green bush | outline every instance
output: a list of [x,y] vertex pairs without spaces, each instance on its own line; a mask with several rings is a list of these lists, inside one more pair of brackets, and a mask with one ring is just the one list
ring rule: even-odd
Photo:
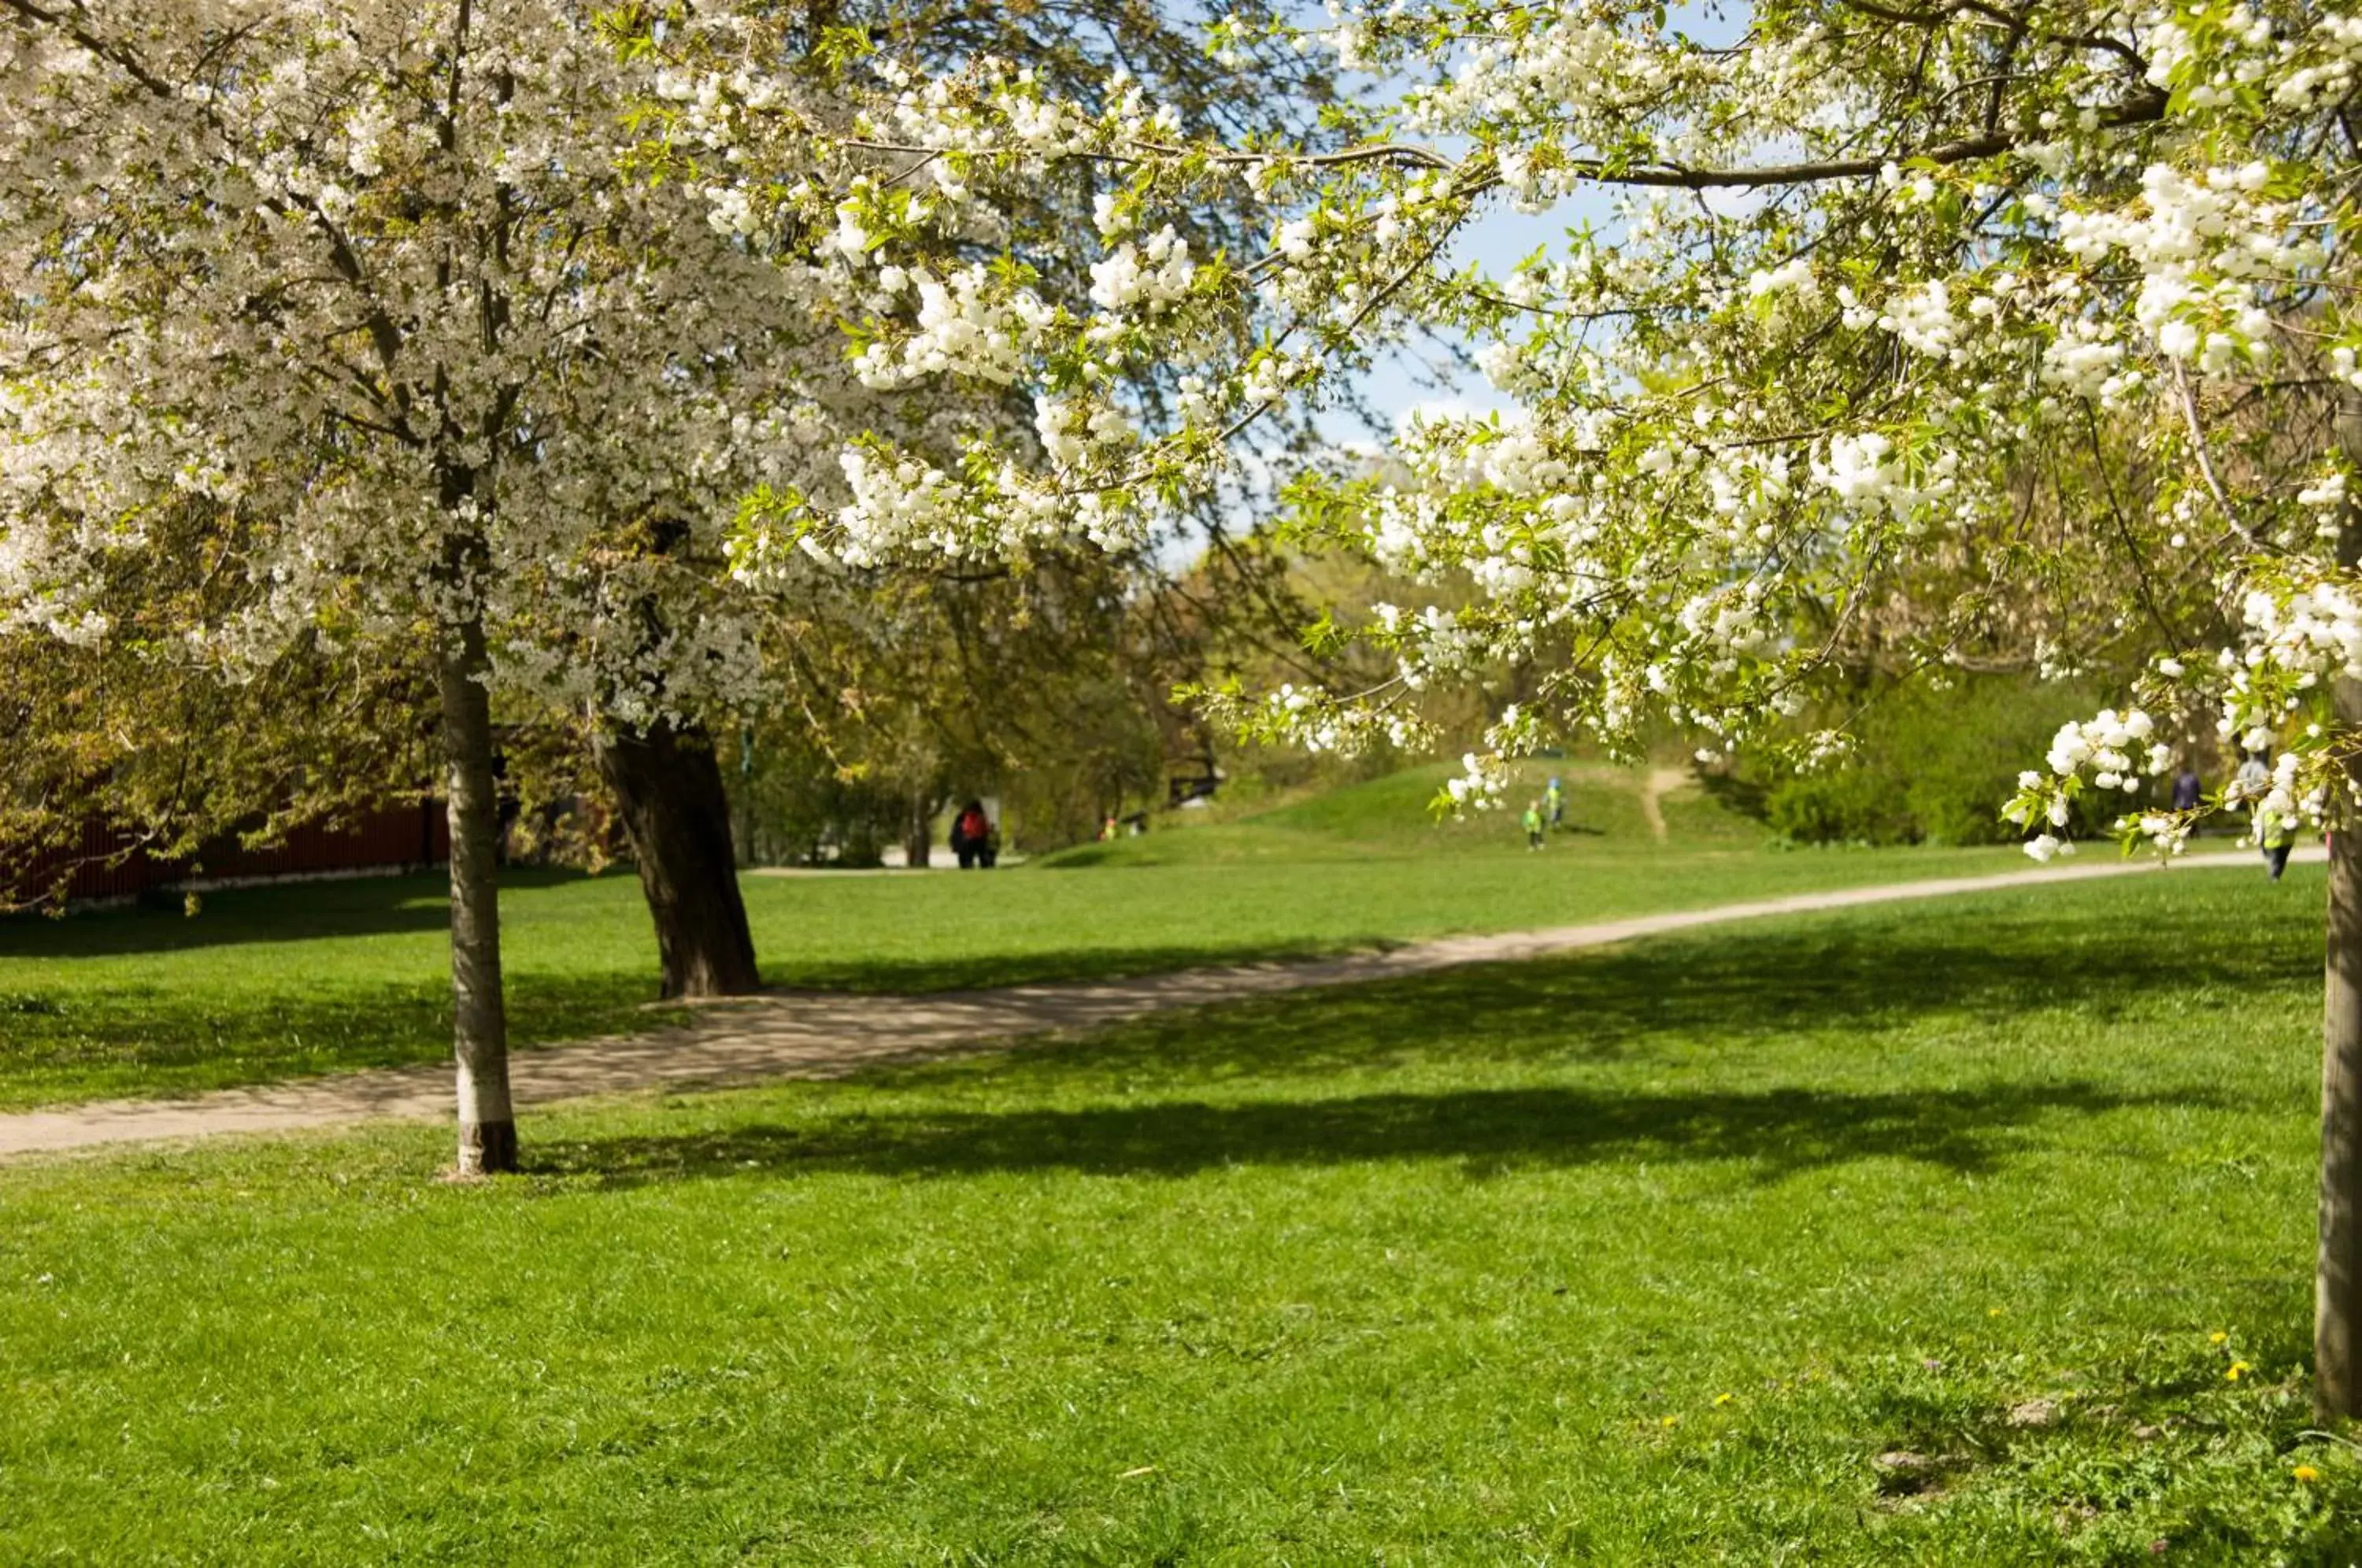
[[1767,823],[1782,837],[1802,843],[1859,842],[1883,845],[1918,842],[1923,836],[1910,815],[1890,770],[1872,767],[1849,766],[1832,771],[1794,776],[1772,787],[1766,797]]
[[[1795,842],[1969,845],[2013,842],[2024,834],[1999,815],[2023,769],[2038,765],[2060,723],[2095,712],[2106,700],[2092,690],[2014,677],[1957,678],[1940,688],[1924,681],[1891,688],[1866,709],[1852,727],[1860,743],[1853,757],[1828,768],[1762,778],[1765,819],[1775,832]],[[2103,812],[2081,812],[2070,831],[2088,836],[2136,797],[2112,796]]]

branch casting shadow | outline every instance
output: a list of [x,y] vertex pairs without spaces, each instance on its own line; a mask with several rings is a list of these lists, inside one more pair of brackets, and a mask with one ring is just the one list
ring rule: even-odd
[[543,1174],[595,1175],[616,1186],[711,1177],[758,1177],[844,1171],[923,1176],[1062,1170],[1094,1175],[1179,1176],[1229,1164],[1327,1165],[1378,1161],[1463,1160],[1485,1165],[1566,1166],[1615,1161],[1751,1163],[1760,1181],[1849,1161],[1906,1158],[1972,1175],[2033,1144],[2040,1120],[2059,1113],[2087,1116],[2141,1107],[2213,1105],[2211,1097],[2189,1093],[2129,1095],[2070,1082],[1916,1093],[1774,1090],[1761,1093],[1620,1094],[1553,1088],[1382,1094],[1305,1100],[1176,1101],[1076,1109],[844,1116],[800,1127],[762,1124],[673,1135],[633,1135],[545,1148],[530,1165]]

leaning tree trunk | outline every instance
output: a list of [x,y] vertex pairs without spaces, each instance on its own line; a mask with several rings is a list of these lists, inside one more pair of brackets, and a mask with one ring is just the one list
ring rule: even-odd
[[601,732],[593,747],[602,777],[618,802],[658,940],[665,999],[751,993],[760,987],[748,921],[737,882],[727,797],[712,740],[702,726],[658,723],[638,731],[620,727]]
[[471,617],[447,635],[437,663],[450,838],[450,919],[457,1069],[458,1168],[462,1175],[513,1171],[517,1168],[517,1140],[509,1087],[497,897],[498,808],[488,690],[482,679],[489,665],[481,624]]

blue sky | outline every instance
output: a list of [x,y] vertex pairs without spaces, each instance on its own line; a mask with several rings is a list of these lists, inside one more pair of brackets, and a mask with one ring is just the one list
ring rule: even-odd
[[[1501,274],[1539,248],[1559,248],[1568,229],[1587,220],[1600,229],[1609,226],[1612,193],[1601,188],[1587,188],[1541,214],[1521,214],[1499,197],[1457,237],[1447,257],[1453,268],[1476,263]],[[1421,403],[1448,403],[1476,410],[1507,407],[1510,403],[1473,370],[1445,375],[1442,387],[1422,383],[1453,369],[1440,355],[1402,352],[1381,362],[1358,380],[1362,392],[1390,421]],[[1664,27],[1714,47],[1730,47],[1743,37],[1748,8],[1743,0],[1679,0],[1666,8]],[[1338,440],[1363,438],[1353,421],[1333,414],[1320,421],[1323,431]]]
[[[1501,274],[1539,248],[1559,248],[1567,231],[1586,220],[1602,227],[1607,223],[1609,201],[1606,193],[1591,189],[1540,214],[1520,214],[1504,201],[1493,206],[1458,236],[1449,252],[1449,264],[1456,268],[1474,263]],[[1505,408],[1510,403],[1474,370],[1460,370],[1438,351],[1420,354],[1406,349],[1383,359],[1358,380],[1361,392],[1391,421],[1419,403],[1448,403],[1476,410]],[[1323,429],[1340,440],[1359,437],[1342,416],[1332,415],[1323,420]],[[1427,385],[1440,372],[1444,385]]]

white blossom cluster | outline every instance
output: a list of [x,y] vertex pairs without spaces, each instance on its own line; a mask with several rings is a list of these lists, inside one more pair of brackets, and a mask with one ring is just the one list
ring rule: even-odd
[[948,554],[956,550],[956,487],[946,474],[911,459],[879,460],[856,448],[844,452],[841,460],[852,500],[835,514],[842,538],[838,554],[855,565],[870,565],[914,544]]
[[915,330],[899,343],[874,342],[853,362],[863,385],[880,390],[903,387],[931,378],[953,375],[971,376],[995,386],[1007,386],[1018,377],[1027,339],[1048,326],[1053,313],[1031,290],[998,291],[982,265],[958,269],[939,279],[922,268],[906,269],[889,264],[878,270],[878,286],[890,296],[910,293],[916,300]]
[[1187,297],[1196,271],[1187,244],[1169,225],[1138,247],[1127,242],[1090,267],[1090,299],[1110,314],[1134,311],[1152,319]]
[[[1514,411],[1412,416],[1376,459],[1341,461],[1328,527],[1437,602],[1382,610],[1360,634],[1392,655],[1396,676],[1359,711],[1507,662],[1577,658],[1537,672],[1541,697],[1496,735],[1507,747],[1587,730],[1615,745],[1666,720],[1699,732],[1713,756],[1808,715],[1821,674],[1861,615],[1904,616],[1929,666],[1966,662],[1962,643],[2013,638],[2013,657],[2052,677],[2091,668],[2091,620],[2121,642],[2159,619],[2158,602],[2250,604],[2222,657],[2154,663],[2131,716],[2220,702],[2238,739],[2262,729],[2316,771],[2338,732],[2320,711],[2321,684],[2348,658],[2347,580],[2331,555],[2353,523],[2345,480],[2356,457],[2322,445],[2335,421],[2268,423],[2244,406],[2281,388],[2362,387],[2362,332],[2346,317],[2356,180],[2335,124],[2362,31],[2336,12],[2283,17],[2237,4],[2050,14],[1999,79],[1977,17],[1943,10],[1839,31],[1802,15],[1758,18],[1743,50],[1703,48],[1648,6],[1544,5],[1507,28],[1454,6],[1330,0],[1309,27],[1230,18],[1213,31],[1226,56],[1274,40],[1374,72],[1438,67],[1393,100],[1334,112],[1341,146],[1232,146],[1190,135],[1124,79],[1087,109],[989,61],[960,78],[900,80],[838,153],[861,172],[830,194],[824,266],[866,328],[865,373],[899,387],[964,382],[1028,393],[1032,455],[969,447],[958,465],[915,454],[928,522],[862,536],[983,549],[1060,530],[1102,537],[1151,499],[1195,492],[1225,466],[1225,444],[1415,328],[1452,331]],[[1091,282],[1087,313],[1030,307],[1021,273],[971,274],[936,311],[904,304],[913,247],[994,236],[1005,204],[1046,177],[1098,179],[1088,246],[1063,264]],[[1496,201],[1531,208],[1598,186],[1619,192],[1613,216],[1499,276],[1442,263],[1452,233]],[[2098,720],[2028,791],[2022,820],[2064,831],[2077,787],[2113,794],[2162,765]],[[1208,189],[1242,186],[1267,211],[1259,253],[1203,252],[1159,224]],[[1267,711],[1324,745],[1354,733],[1349,712],[1295,691]],[[1109,389],[1144,369],[1170,377],[1163,423]],[[2121,599],[2111,618],[2055,585],[2081,576]],[[742,192],[781,182],[759,149],[743,146]],[[2031,478],[2074,462],[2090,472],[2054,499]]]
[[[721,570],[747,494],[762,486],[805,490],[867,516],[876,496],[850,502],[838,456],[850,436],[883,426],[909,432],[937,417],[935,404],[870,398],[844,367],[835,287],[756,253],[772,209],[725,172],[745,116],[796,108],[804,92],[789,76],[746,65],[721,73],[628,58],[580,6],[336,0],[275,10],[224,0],[159,6],[94,0],[56,14],[30,10],[0,33],[0,289],[19,304],[0,326],[0,624],[90,637],[106,630],[91,597],[119,554],[152,547],[140,521],[168,508],[216,508],[240,520],[224,569],[251,587],[233,612],[181,628],[180,655],[237,670],[267,663],[299,636],[377,640],[412,657],[480,630],[493,687],[522,701],[629,722],[766,697],[756,630],[763,611]],[[702,178],[653,180],[630,165],[620,125],[642,108],[661,116],[674,146],[716,155]],[[737,18],[707,10],[671,29],[676,48],[738,46]],[[963,366],[989,367],[999,332],[965,340]]]
[[[1998,96],[1999,151],[1963,156],[1934,105],[1981,94],[1982,61],[1967,33],[1905,23],[1891,42],[1930,73],[1930,101],[1894,96],[1893,57],[1866,37],[1765,28],[1727,58],[1684,44],[1634,13],[1542,11],[1513,35],[1462,28],[1449,13],[1335,5],[1323,36],[1356,66],[1429,55],[1451,61],[1450,77],[1372,129],[1367,160],[1300,179],[1276,159],[1257,171],[1277,204],[1271,241],[1282,303],[1391,288],[1403,311],[1466,330],[1487,380],[1525,405],[1515,415],[1414,419],[1360,501],[1367,551],[1410,581],[1471,584],[1481,602],[1460,615],[1492,659],[1577,639],[1590,663],[1551,689],[1570,702],[1555,718],[1613,734],[1657,715],[1700,726],[1721,741],[1798,707],[1818,650],[1784,620],[1799,599],[1847,610],[1869,572],[1950,560],[2024,512],[2016,489],[2036,455],[2125,430],[2148,477],[2138,493],[2087,492],[2088,513],[2047,547],[2122,560],[2157,593],[2261,598],[2226,659],[2161,660],[2147,678],[2158,701],[2233,701],[2235,740],[2263,731],[2311,769],[2335,742],[2318,686],[2350,658],[2350,591],[2326,553],[2351,524],[2347,454],[2288,448],[2331,427],[2224,425],[2248,386],[2356,384],[2358,334],[2344,314],[2355,188],[2345,154],[2289,152],[2346,146],[2323,119],[2345,89],[2362,30],[2330,14],[2284,31],[2240,6],[2186,8],[2170,18],[2077,11],[2089,47],[2059,47]],[[1593,182],[1639,187],[1616,220],[1501,278],[1388,271],[1491,190],[1527,204]],[[1405,690],[1468,666],[1465,649],[1404,611],[1370,634],[1397,653]],[[2107,719],[2064,775],[2112,792],[2161,767],[2153,741],[2119,756]],[[1930,613],[1950,628],[2016,624],[2029,613],[1998,579]],[[1773,197],[1716,210],[1682,187],[1711,165]],[[2021,633],[2031,661],[2052,673],[2084,667],[2086,654],[2039,622]],[[1387,138],[1464,138],[1477,151],[1396,158]],[[1842,174],[1846,149],[1873,127],[1893,155]],[[2026,819],[2064,830],[2067,796],[2037,793]],[[1751,619],[1727,615],[1740,584],[1760,596]]]
[[[1858,28],[1767,12],[1738,50],[1704,47],[1651,6],[1546,4],[1516,18],[1426,0],[1333,1],[1319,17],[1225,21],[1213,46],[1239,57],[1271,41],[1416,81],[1399,94],[1330,105],[1319,140],[1226,142],[1119,74],[1080,101],[1002,61],[932,76],[878,61],[858,112],[807,105],[725,6],[626,65],[553,7],[516,33],[524,101],[470,132],[484,155],[447,166],[400,64],[426,24],[351,0],[358,31],[265,34],[240,72],[142,111],[127,157],[158,161],[175,201],[121,213],[95,162],[61,156],[137,94],[38,28],[10,36],[0,77],[39,84],[0,149],[0,219],[28,250],[6,282],[28,300],[50,235],[171,237],[140,265],[101,271],[10,352],[51,366],[63,338],[98,346],[75,377],[45,372],[1,403],[9,516],[23,519],[0,556],[11,614],[74,632],[76,558],[132,543],[142,502],[166,490],[283,509],[317,547],[274,563],[291,585],[362,581],[390,620],[397,602],[470,613],[518,582],[546,594],[602,579],[578,518],[682,513],[751,580],[824,563],[1019,555],[1051,537],[1119,546],[1239,472],[1239,448],[1413,332],[1453,335],[1514,410],[1411,417],[1382,454],[1328,464],[1317,525],[1432,597],[1361,627],[1396,671],[1377,691],[1239,704],[1324,746],[1385,733],[1408,691],[1525,662],[1537,695],[1486,741],[1507,749],[1586,733],[1620,745],[1670,722],[1715,753],[1822,720],[1829,672],[1875,616],[1928,668],[1984,657],[2060,673],[2157,640],[2134,706],[2080,729],[2020,799],[2026,826],[2065,830],[2079,790],[2118,794],[2158,765],[2132,719],[2208,706],[2295,758],[2290,801],[2313,799],[2345,733],[2325,690],[2355,661],[2350,427],[2334,403],[2362,385],[2353,263],[2361,171],[2340,127],[2362,33],[2344,14],[2210,3],[2139,12],[2074,4],[2027,32],[1998,77],[1982,14],[1940,8]],[[407,178],[481,213],[497,196],[533,215],[524,259],[469,276],[533,300],[489,358],[476,294],[424,280],[453,235],[407,236],[380,188]],[[1487,210],[1611,191],[1612,215],[1498,272],[1453,261],[1452,237]],[[259,253],[307,280],[340,278],[339,238],[371,286],[322,285],[283,318],[240,316]],[[485,533],[502,566],[460,594],[432,569],[448,536]],[[658,132],[624,149],[590,121],[634,82]],[[228,379],[273,390],[228,430],[183,417]],[[1014,238],[1049,182],[1082,193],[1067,229]],[[640,223],[636,249],[592,224],[588,256],[559,265],[573,211]],[[173,245],[205,248],[173,313],[147,304]],[[406,446],[399,424],[431,384],[458,435]],[[2204,657],[2174,623],[2246,606]],[[1225,247],[1191,226],[1210,206],[1248,214]],[[492,477],[469,513],[442,492],[459,471]],[[401,346],[388,370],[367,308],[380,302]],[[126,402],[152,412],[130,440],[106,426]],[[836,323],[854,324],[850,373],[834,377]]]

